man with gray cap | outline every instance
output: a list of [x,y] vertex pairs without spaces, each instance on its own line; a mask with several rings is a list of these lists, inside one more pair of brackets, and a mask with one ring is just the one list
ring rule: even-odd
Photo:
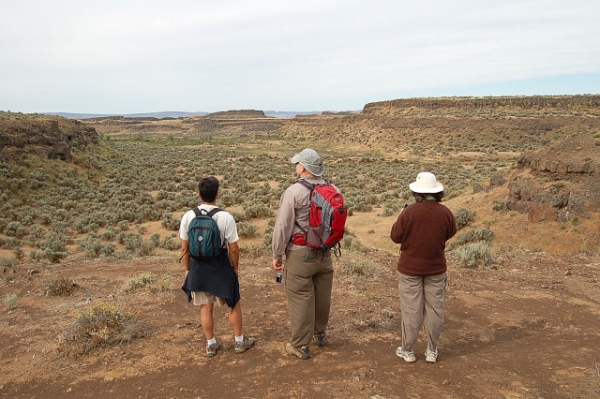
[[[273,252],[273,266],[276,271],[284,271],[284,282],[291,322],[291,340],[286,345],[286,353],[308,360],[311,356],[309,345],[313,338],[318,347],[326,344],[325,332],[329,318],[333,277],[333,265],[330,251],[320,251],[310,248],[302,238],[309,226],[310,189],[302,184],[292,184],[282,195],[273,234],[272,248]],[[322,177],[324,170],[323,161],[314,149],[305,149],[291,158],[291,163],[295,165],[297,177],[313,185],[327,183]],[[285,253],[285,269],[282,261]]]
[[446,285],[446,271],[447,267],[444,250],[446,241],[456,234],[457,229],[454,215],[448,208],[439,203],[443,196],[443,185],[438,182],[434,174],[429,172],[420,172],[414,183],[408,184],[416,202],[406,207],[399,215],[391,230],[390,237],[393,242],[401,244],[400,255],[397,268],[399,272],[399,291],[401,311],[402,346],[396,348],[396,355],[409,363],[417,361],[413,348],[423,323],[428,336],[425,360],[429,363],[436,363],[438,355],[438,341],[444,322],[444,293]]

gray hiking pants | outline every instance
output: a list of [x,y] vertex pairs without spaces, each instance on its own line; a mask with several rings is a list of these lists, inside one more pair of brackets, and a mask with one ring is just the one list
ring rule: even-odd
[[444,320],[444,294],[447,278],[446,273],[430,276],[410,276],[399,273],[399,292],[401,308],[402,348],[407,351],[412,351],[422,325],[424,324],[428,339],[428,344],[427,349],[436,351],[439,337],[442,331]]
[[285,291],[287,295],[291,326],[291,336],[290,343],[295,347],[309,345],[314,334],[324,333],[329,319],[333,278],[333,265],[330,251],[319,252],[305,248],[297,250],[286,251],[285,274]]

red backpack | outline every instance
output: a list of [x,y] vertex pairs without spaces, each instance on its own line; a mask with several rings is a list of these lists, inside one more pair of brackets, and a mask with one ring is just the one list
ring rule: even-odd
[[307,245],[315,249],[322,250],[327,250],[334,248],[339,254],[339,242],[343,238],[347,216],[347,210],[344,204],[343,196],[338,192],[336,188],[327,181],[323,184],[312,184],[300,178],[297,182],[310,190],[310,200],[309,223],[308,232],[301,228],[304,234],[295,234],[292,238],[292,243],[300,245]]

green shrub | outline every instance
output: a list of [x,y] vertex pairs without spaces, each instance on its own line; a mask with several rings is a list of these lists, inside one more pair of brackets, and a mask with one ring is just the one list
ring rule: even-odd
[[12,238],[0,237],[0,249],[12,249],[16,248],[20,246],[20,241],[14,238]]
[[79,241],[78,248],[80,250],[84,250],[88,258],[94,259],[103,256],[109,256],[113,255],[116,250],[116,246],[110,243],[104,244],[97,238],[92,236],[88,236],[88,237]]
[[118,234],[117,239],[120,244],[124,245],[125,249],[130,252],[135,252],[142,244],[142,237],[138,234],[130,232],[122,232]]
[[373,210],[373,206],[369,204],[365,203],[360,203],[355,205],[351,208],[355,211],[360,212],[370,212]]
[[265,232],[263,239],[263,247],[266,249],[272,248],[272,230],[268,232]]
[[395,212],[394,209],[387,207],[386,207],[382,213],[381,216],[386,217],[392,216],[396,214],[396,210]]
[[129,221],[125,220],[120,220],[117,225],[120,231],[123,232],[128,231],[130,226],[130,225]]
[[246,222],[238,222],[237,225],[238,235],[243,238],[246,238],[253,237],[258,227],[250,223]]
[[103,303],[94,304],[78,312],[74,316],[75,320],[69,328],[59,338],[59,349],[68,355],[77,356],[83,355],[91,351],[96,348],[117,343],[128,342],[135,338],[142,336],[142,330],[136,319],[135,315],[130,311],[113,304],[102,302]]
[[125,292],[133,292],[139,289],[148,287],[153,285],[152,284],[156,281],[156,277],[151,273],[144,273],[137,277],[138,278],[131,279],[122,286],[121,290]]
[[4,234],[10,237],[21,238],[25,237],[28,233],[28,229],[20,223],[15,221],[8,223],[4,230]]
[[241,213],[233,211],[228,212],[233,216],[236,223],[238,223],[243,222],[248,220],[248,218],[245,213]]
[[165,237],[161,245],[162,248],[169,250],[176,250],[181,248],[181,244],[180,240],[173,239],[175,238],[173,237]]
[[150,238],[150,243],[151,243],[153,247],[159,247],[160,245],[160,234],[158,233],[153,233]]
[[155,245],[151,242],[144,242],[143,240],[137,249],[137,255],[140,256],[148,256],[152,255]]
[[488,265],[493,261],[493,255],[487,242],[483,241],[464,245],[456,249],[456,254],[460,262],[465,266],[469,268],[475,268]]
[[173,217],[171,213],[167,212],[166,211],[163,215],[161,223],[163,227],[164,228],[171,231],[178,231],[179,229],[180,224],[180,220]]
[[42,290],[45,296],[69,296],[73,294],[78,287],[78,285],[74,282],[61,277],[51,276],[44,279],[42,283]]
[[474,216],[475,216],[473,212],[464,208],[461,208],[457,210],[458,211],[454,214],[456,221],[458,231],[459,230],[467,226],[474,221]]
[[449,250],[469,243],[482,241],[485,242],[491,242],[494,237],[494,232],[488,229],[478,229],[476,230],[472,230],[468,232],[459,234],[448,246]]
[[495,199],[493,205],[493,210],[496,211],[501,212],[508,211],[509,209],[509,203],[508,199]]
[[341,272],[343,275],[350,276],[354,275],[361,277],[368,276],[372,276],[375,272],[375,268],[373,264],[369,261],[347,261],[342,264],[341,268]]
[[100,238],[104,241],[113,241],[117,236],[117,232],[111,227],[101,233],[100,234]]
[[54,251],[48,248],[43,251],[43,257],[48,260],[52,263],[59,263],[64,259],[67,257],[67,252],[60,252]]
[[244,213],[247,219],[261,218],[265,218],[272,217],[274,214],[273,210],[265,206],[251,206],[244,209]]

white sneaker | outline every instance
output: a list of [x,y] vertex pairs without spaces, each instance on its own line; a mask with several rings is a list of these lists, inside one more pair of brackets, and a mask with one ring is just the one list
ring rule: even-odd
[[402,347],[398,347],[396,350],[396,355],[401,358],[402,358],[408,363],[412,363],[416,361],[417,360],[415,355],[413,351],[406,351],[402,350]]
[[437,359],[438,353],[437,349],[433,351],[428,349],[425,353],[426,358],[426,362],[431,363],[436,363]]

